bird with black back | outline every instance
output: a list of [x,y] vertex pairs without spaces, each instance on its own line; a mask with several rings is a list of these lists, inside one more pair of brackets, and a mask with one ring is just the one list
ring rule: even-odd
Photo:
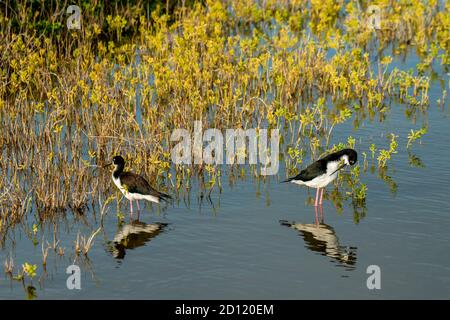
[[114,165],[114,170],[112,174],[112,179],[114,183],[118,188],[130,202],[130,214],[133,215],[133,200],[135,200],[137,205],[138,213],[140,212],[139,200],[145,200],[156,203],[160,203],[162,201],[169,201],[173,198],[169,195],[158,191],[151,186],[145,178],[140,175],[130,172],[124,171],[125,165],[125,160],[120,156],[118,155],[113,158],[113,162],[108,164],[103,167]]
[[357,153],[355,150],[347,148],[330,154],[314,162],[306,168],[302,170],[299,174],[282,182],[288,182],[313,188],[316,188],[315,207],[322,205],[324,188],[330,183],[336,179],[340,170],[347,166],[354,165],[357,161]]

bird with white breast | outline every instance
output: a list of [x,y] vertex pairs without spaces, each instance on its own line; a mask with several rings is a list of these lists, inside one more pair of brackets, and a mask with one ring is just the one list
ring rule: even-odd
[[171,196],[156,190],[151,186],[145,178],[135,173],[124,171],[125,161],[121,156],[115,156],[112,163],[107,164],[103,167],[114,165],[114,170],[112,174],[112,179],[114,183],[118,188],[130,202],[130,209],[131,217],[133,214],[133,205],[132,201],[136,200],[138,211],[140,211],[139,200],[146,200],[152,202],[159,203],[163,200],[166,201],[172,200]]
[[346,166],[354,165],[357,161],[357,153],[355,150],[347,148],[328,155],[314,162],[302,171],[296,176],[283,181],[307,186],[307,187],[316,188],[316,192],[315,207],[322,205],[323,197],[323,191],[326,186],[337,178],[338,172]]

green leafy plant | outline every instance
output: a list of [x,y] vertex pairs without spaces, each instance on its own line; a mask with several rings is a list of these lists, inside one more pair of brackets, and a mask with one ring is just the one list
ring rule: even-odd
[[410,148],[413,142],[414,142],[419,139],[421,139],[423,135],[427,133],[427,128],[424,127],[420,129],[415,131],[412,128],[409,133],[408,136],[407,148]]
[[22,265],[23,274],[28,276],[31,280],[32,279],[36,276],[37,265],[35,264],[33,264],[33,265],[26,262]]
[[387,162],[387,161],[391,159],[392,155],[397,153],[398,142],[397,141],[398,136],[394,135],[396,134],[391,133],[390,147],[388,150],[384,149],[379,150],[379,154],[378,159],[377,157],[379,167],[385,167]]

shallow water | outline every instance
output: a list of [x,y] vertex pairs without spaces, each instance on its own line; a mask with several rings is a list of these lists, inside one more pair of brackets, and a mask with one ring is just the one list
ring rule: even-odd
[[[281,161],[279,174],[264,181],[247,176],[230,186],[227,175],[223,173],[221,194],[216,189],[211,195],[211,201],[198,199],[196,189],[191,190],[189,207],[182,199],[162,209],[147,205],[141,214],[141,222],[132,224],[126,216],[124,225],[118,226],[115,202],[111,203],[102,228],[87,258],[73,256],[73,243],[78,231],[86,235],[97,229],[100,223],[88,213],[85,220],[70,213],[59,224],[59,239],[67,253],[62,257],[50,251],[45,274],[41,266],[41,242],[35,247],[20,226],[10,232],[5,247],[0,252],[1,263],[11,254],[17,266],[25,262],[38,265],[37,276],[31,283],[15,281],[5,275],[0,278],[0,299],[27,298],[25,287],[31,285],[36,288],[35,296],[41,299],[80,298],[217,299],[382,298],[450,298],[450,204],[447,198],[450,175],[447,164],[450,155],[449,118],[448,107],[440,111],[435,101],[442,96],[441,84],[436,80],[430,84],[430,105],[426,114],[418,116],[416,124],[405,117],[405,106],[393,104],[385,122],[364,120],[356,131],[349,122],[336,128],[330,143],[345,142],[349,134],[357,139],[356,150],[370,154],[368,147],[372,142],[381,147],[388,148],[387,135],[392,132],[400,136],[398,152],[389,163],[388,175],[396,185],[396,193],[375,173],[361,172],[361,180],[368,188],[365,216],[356,221],[350,199],[345,202],[341,213],[326,199],[323,208],[323,223],[317,227],[314,207],[307,203],[308,197],[314,197],[314,191],[299,186],[279,183],[286,175]],[[72,264],[80,265],[82,274],[80,290],[68,290],[66,268]],[[366,285],[367,267],[375,264],[381,268],[381,290],[369,290]],[[408,130],[420,128],[424,120],[428,122],[428,133],[408,151],[406,147]],[[424,167],[412,167],[409,159],[414,156],[422,161]],[[48,224],[45,238],[51,243],[53,227]],[[417,58],[412,54],[407,63],[415,66]],[[280,221],[294,222],[297,228],[285,226]],[[329,185],[328,193],[335,187]]]

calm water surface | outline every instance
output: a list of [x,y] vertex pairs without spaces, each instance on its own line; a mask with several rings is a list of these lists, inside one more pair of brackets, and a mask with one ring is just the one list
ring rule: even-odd
[[[87,259],[73,256],[73,241],[78,231],[87,235],[99,226],[89,213],[85,220],[70,213],[59,225],[59,238],[66,250],[65,256],[49,253],[46,275],[41,268],[41,244],[34,246],[20,226],[10,232],[6,247],[0,251],[2,265],[8,255],[12,255],[17,267],[26,262],[38,264],[38,275],[33,281],[36,297],[42,299],[78,298],[199,299],[254,299],[349,298],[450,298],[450,203],[448,199],[450,175],[448,160],[450,156],[449,109],[438,109],[436,101],[442,94],[441,83],[435,80],[430,87],[430,104],[427,114],[418,116],[415,124],[405,116],[405,106],[393,104],[385,122],[365,120],[357,131],[349,123],[335,128],[331,143],[345,142],[350,134],[357,139],[357,151],[369,153],[370,142],[388,149],[387,135],[393,132],[400,136],[398,152],[389,163],[388,175],[396,185],[396,192],[392,192],[388,184],[370,171],[361,174],[361,179],[368,187],[365,216],[356,223],[350,199],[345,202],[341,214],[328,199],[323,205],[323,225],[315,226],[315,208],[306,202],[315,192],[295,185],[278,183],[286,176],[282,164],[278,176],[272,176],[264,182],[248,176],[237,180],[231,188],[226,175],[222,177],[223,193],[212,192],[211,201],[198,199],[195,188],[191,191],[190,205],[180,201],[162,210],[147,205],[138,223],[130,223],[127,216],[125,225],[118,226],[115,203],[111,204],[101,232],[97,237]],[[11,280],[2,274],[0,285],[0,299],[27,299],[27,294],[21,282]],[[81,291],[66,289],[66,267],[74,263],[82,269]],[[368,290],[366,286],[368,265],[378,265],[381,269],[381,290]],[[419,129],[424,121],[428,123],[428,133],[407,152],[406,148],[407,135],[411,129]],[[412,167],[409,160],[413,156],[419,158],[424,167]],[[294,227],[283,226],[279,220],[294,223]],[[51,243],[52,227],[48,225],[48,238]],[[413,65],[417,62],[414,55],[407,61]],[[330,184],[328,192],[335,188]]]

